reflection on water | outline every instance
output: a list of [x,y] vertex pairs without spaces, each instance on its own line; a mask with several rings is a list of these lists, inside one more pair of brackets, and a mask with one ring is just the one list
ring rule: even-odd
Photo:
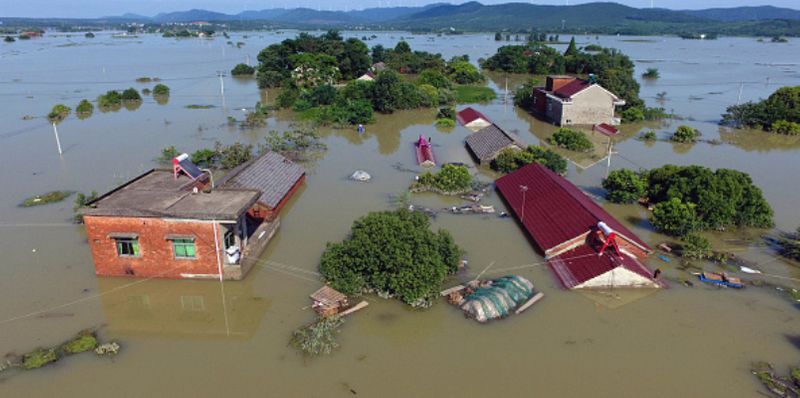
[[[189,338],[221,338],[250,339],[258,328],[270,306],[271,300],[252,295],[252,282],[246,281],[239,283],[224,283],[205,281],[154,280],[128,287],[132,280],[125,278],[98,278],[99,293],[114,293],[101,296],[102,307],[106,318],[106,326],[109,333],[121,336],[154,335],[160,337]],[[119,292],[114,291],[124,288]]]

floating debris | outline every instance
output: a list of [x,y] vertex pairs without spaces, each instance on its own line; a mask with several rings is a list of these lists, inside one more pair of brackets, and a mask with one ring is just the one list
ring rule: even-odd
[[460,307],[468,317],[472,318],[481,323],[494,319],[504,318],[511,314],[519,314],[543,298],[544,294],[540,292],[534,294],[534,286],[530,281],[518,275],[508,275],[492,280],[482,281],[474,280],[465,285],[461,285],[442,291],[441,295],[446,297],[449,303]]
[[360,182],[369,182],[371,179],[371,175],[365,171],[363,170],[356,170],[349,178],[352,180]]
[[483,205],[474,204],[470,205],[456,206],[444,209],[453,214],[486,214],[495,213],[494,206],[490,205]]
[[37,369],[56,362],[65,357],[85,352],[93,351],[99,356],[105,356],[116,355],[120,349],[120,345],[116,342],[111,342],[99,344],[96,332],[92,330],[85,330],[80,332],[73,338],[57,346],[49,347],[39,347],[21,356],[12,354],[7,355],[3,362],[0,362],[0,372],[7,371],[13,369],[30,370]]

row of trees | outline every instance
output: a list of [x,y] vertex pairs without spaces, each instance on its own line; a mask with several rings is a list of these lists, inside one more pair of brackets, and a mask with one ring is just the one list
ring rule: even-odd
[[794,135],[800,134],[800,86],[784,87],[777,90],[766,99],[758,102],[749,102],[744,104],[727,107],[726,113],[722,115],[721,124],[739,127],[747,127],[765,130],[781,134]]
[[639,97],[640,86],[634,77],[634,64],[629,57],[614,49],[596,47],[590,52],[579,50],[573,37],[567,49],[563,54],[551,47],[544,45],[532,43],[525,45],[512,45],[500,47],[495,54],[484,61],[481,66],[485,69],[513,73],[527,73],[540,75],[569,73],[574,74],[594,74],[599,84],[626,100],[626,108],[644,108],[644,103]]
[[700,230],[721,230],[731,226],[742,227],[769,227],[773,225],[773,210],[765,199],[760,189],[754,185],[749,175],[739,171],[728,169],[719,169],[715,171],[701,166],[683,166],[667,165],[659,168],[637,173],[628,169],[614,170],[603,182],[603,186],[607,191],[606,199],[616,203],[632,203],[643,198],[654,206],[651,222],[659,230],[669,235],[682,236]]

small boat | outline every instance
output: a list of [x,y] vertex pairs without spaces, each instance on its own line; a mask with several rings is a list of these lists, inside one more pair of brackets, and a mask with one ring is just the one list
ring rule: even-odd
[[415,146],[417,161],[420,166],[427,167],[434,167],[436,164],[435,159],[429,139],[425,139],[424,135],[420,135],[419,139],[415,142]]
[[726,273],[703,272],[699,274],[699,279],[703,282],[716,284],[722,286],[736,288],[744,288],[744,285],[741,279],[734,277],[729,277]]

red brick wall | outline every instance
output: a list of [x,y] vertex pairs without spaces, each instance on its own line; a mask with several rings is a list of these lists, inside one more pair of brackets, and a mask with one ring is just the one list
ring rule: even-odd
[[[148,218],[90,216],[86,215],[84,219],[87,234],[95,265],[96,275],[177,278],[182,278],[181,274],[209,274],[218,275],[218,267],[212,223],[204,222],[188,222]],[[121,257],[117,255],[115,240],[108,236],[114,233],[138,233],[140,257]],[[166,235],[195,235],[196,259],[175,259],[171,241],[167,240]]]
[[284,197],[279,203],[273,211],[275,215],[277,215],[298,189],[305,179],[305,173],[295,184],[292,188]]

